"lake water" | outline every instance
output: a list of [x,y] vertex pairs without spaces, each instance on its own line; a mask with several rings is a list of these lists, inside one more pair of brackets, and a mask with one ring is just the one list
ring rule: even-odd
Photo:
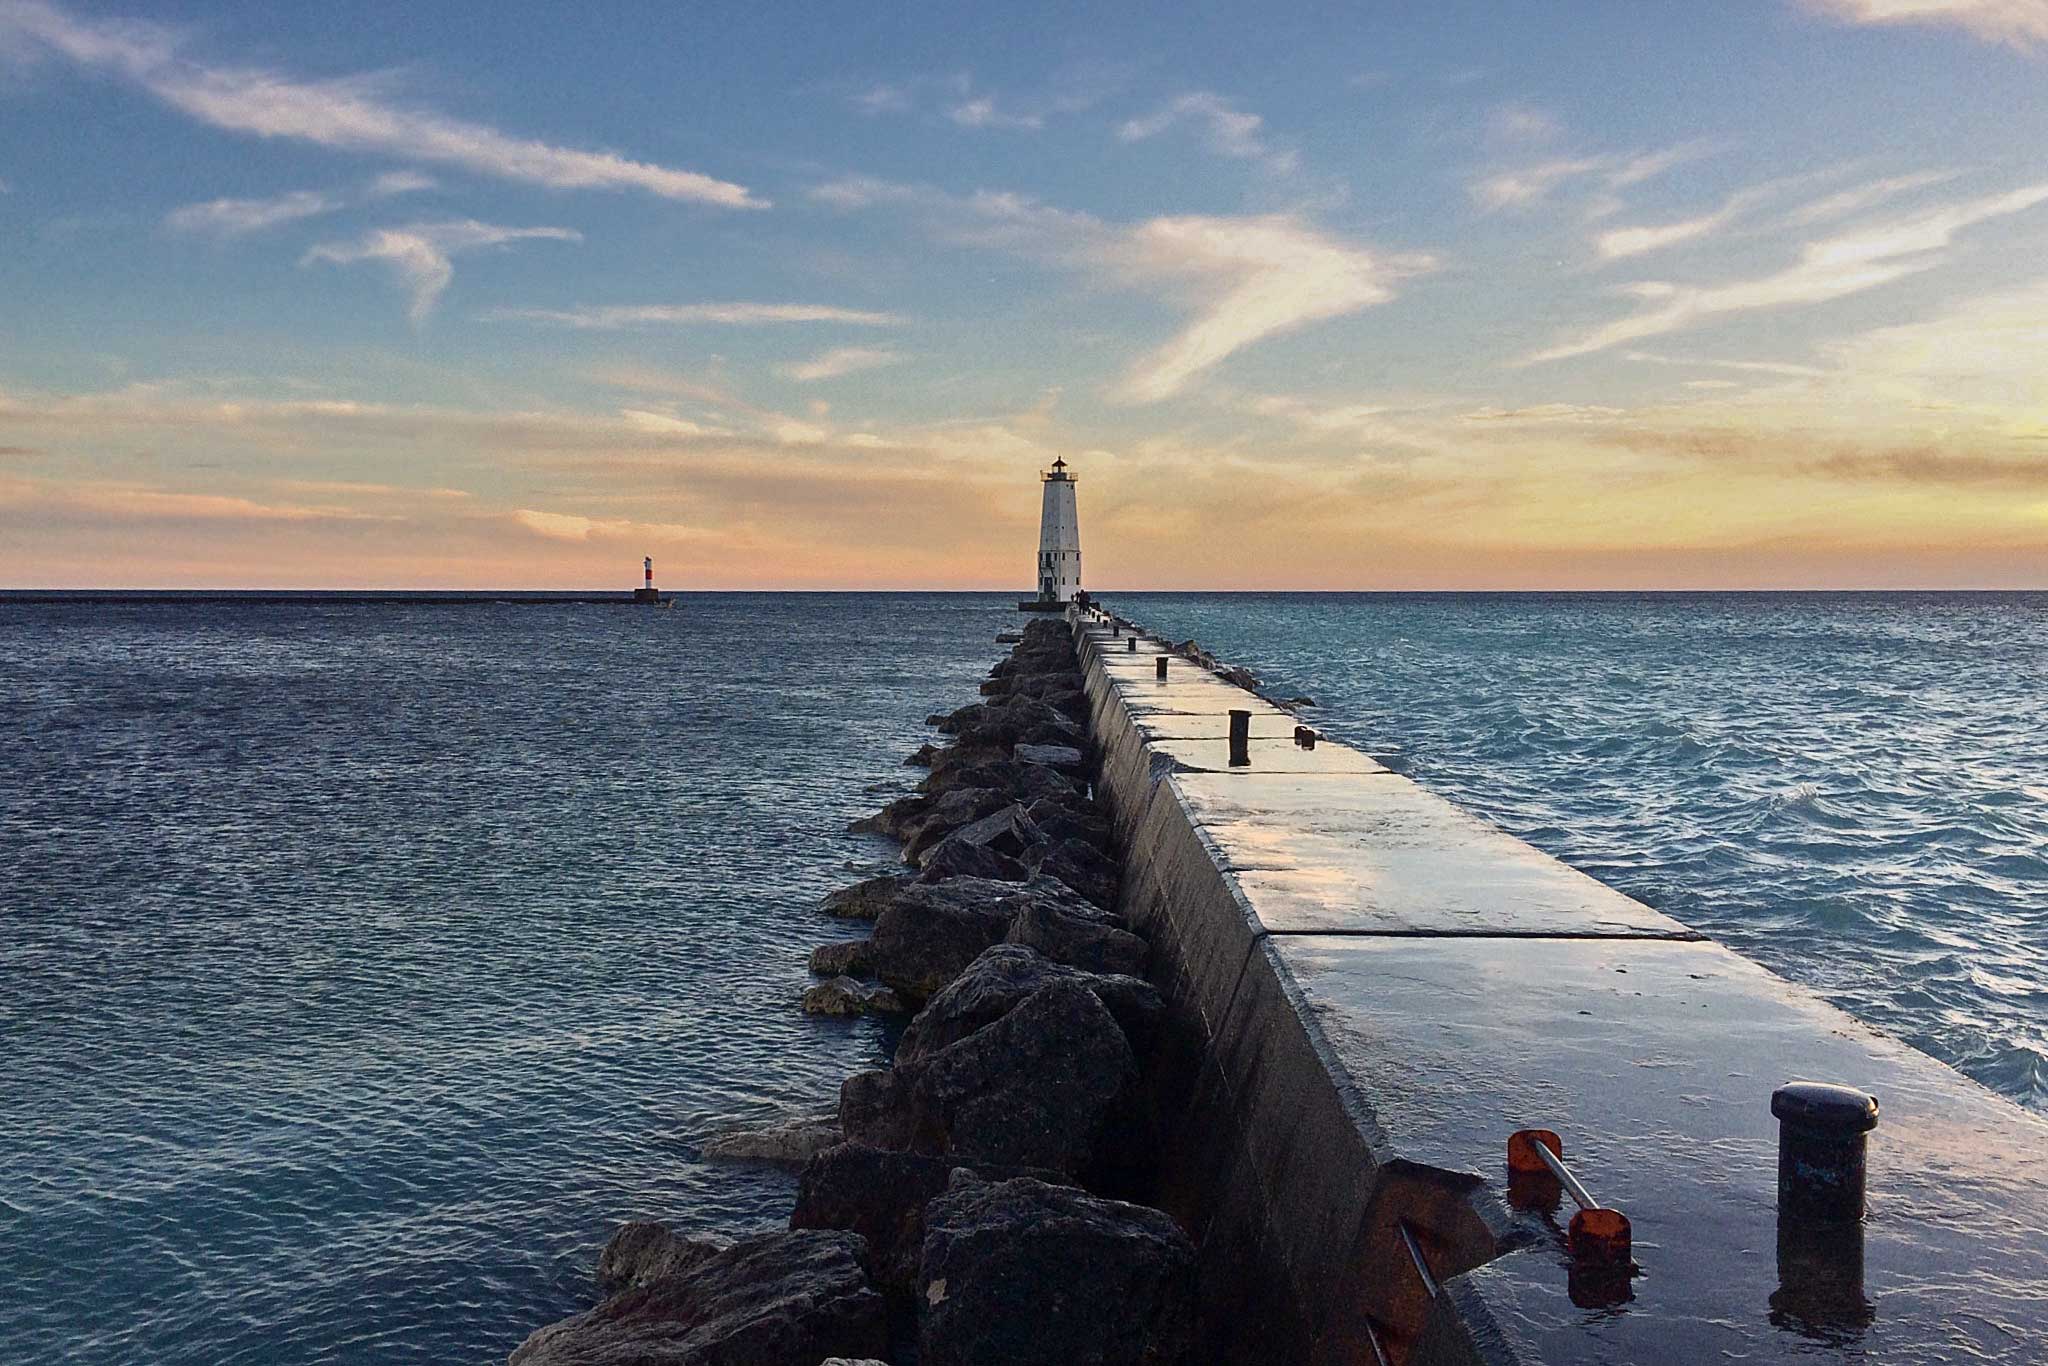
[[[887,1056],[881,1028],[798,1015],[805,951],[836,932],[814,901],[892,854],[843,826],[909,784],[924,714],[966,701],[1016,618],[1005,595],[687,595],[669,612],[597,606],[0,605],[0,1361],[175,1362],[497,1362],[529,1329],[584,1305],[595,1248],[618,1220],[639,1215],[730,1231],[782,1223],[794,1181],[761,1168],[698,1166],[692,1143],[720,1125],[830,1101],[842,1076]],[[1313,695],[1318,723],[1595,875],[1720,937],[2030,1106],[2048,1104],[2048,596],[1142,596],[1109,595],[1116,609],[1255,668],[1277,695]]]

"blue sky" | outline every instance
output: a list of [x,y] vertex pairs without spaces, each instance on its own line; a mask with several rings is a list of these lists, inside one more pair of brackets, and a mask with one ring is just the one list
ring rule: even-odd
[[654,553],[672,586],[1012,587],[1028,578],[1036,469],[1063,453],[1079,470],[1089,579],[1101,587],[2048,586],[2048,104],[2045,0],[1758,0],[1754,3],[1162,8],[617,6],[592,21],[550,6],[0,4],[0,583],[609,585]]

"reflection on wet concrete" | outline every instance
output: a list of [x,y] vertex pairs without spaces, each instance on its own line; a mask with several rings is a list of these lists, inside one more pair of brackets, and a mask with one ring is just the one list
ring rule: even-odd
[[1769,1322],[1781,1330],[1838,1348],[1859,1343],[1877,1314],[1864,1288],[1864,1231],[1861,1222],[1824,1222],[1780,1215],[1777,1233],[1778,1288],[1769,1296]]

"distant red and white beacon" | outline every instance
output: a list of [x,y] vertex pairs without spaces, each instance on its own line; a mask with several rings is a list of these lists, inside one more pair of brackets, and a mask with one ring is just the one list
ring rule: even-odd
[[634,591],[632,599],[636,602],[666,605],[654,585],[651,556],[643,557],[643,571],[644,579],[642,587]]

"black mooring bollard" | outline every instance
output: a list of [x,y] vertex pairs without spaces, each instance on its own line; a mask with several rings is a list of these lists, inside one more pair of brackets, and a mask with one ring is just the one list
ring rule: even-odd
[[1126,637],[1126,648],[1127,652],[1135,652],[1137,647],[1137,640],[1135,636]]
[[1164,654],[1156,658],[1156,679],[1163,682],[1167,678],[1168,660]]
[[1790,1082],[1772,1093],[1771,1112],[1781,1121],[1777,1195],[1780,1215],[1832,1222],[1856,1222],[1864,1215],[1866,1176],[1866,1136],[1878,1123],[1879,1105],[1875,1098],[1851,1087],[1813,1082]]
[[1121,635],[1121,624],[1115,619],[1111,620],[1113,638]]
[[1248,750],[1250,711],[1233,709],[1229,713],[1229,763],[1233,766],[1247,766],[1250,762]]
[[1310,750],[1314,749],[1318,736],[1316,731],[1311,728],[1297,725],[1294,729],[1295,743],[1301,748]]

